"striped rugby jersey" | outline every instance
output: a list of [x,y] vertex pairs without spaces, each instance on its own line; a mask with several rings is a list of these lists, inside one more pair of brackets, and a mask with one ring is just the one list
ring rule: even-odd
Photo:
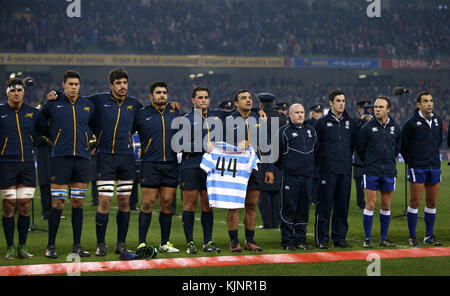
[[207,174],[207,188],[209,203],[210,207],[231,209],[244,208],[247,186],[252,170],[257,168],[257,164],[260,162],[255,152],[251,146],[246,150],[239,149],[235,146],[227,144],[223,142],[216,142],[213,150],[209,153],[204,153],[200,166]]

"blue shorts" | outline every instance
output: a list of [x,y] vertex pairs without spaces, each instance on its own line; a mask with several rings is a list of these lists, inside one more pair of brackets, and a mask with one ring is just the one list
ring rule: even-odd
[[383,192],[390,192],[395,190],[395,186],[396,178],[394,177],[384,177],[367,175],[363,175],[362,188],[377,191],[379,190]]
[[408,181],[416,183],[436,184],[441,182],[442,181],[441,176],[441,169],[439,168],[433,169],[413,168],[409,168],[408,171]]

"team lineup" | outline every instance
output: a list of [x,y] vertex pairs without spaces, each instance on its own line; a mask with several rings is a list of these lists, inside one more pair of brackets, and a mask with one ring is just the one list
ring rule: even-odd
[[[311,109],[320,116],[307,120],[305,108],[300,102],[292,104],[285,115],[273,110],[274,95],[263,93],[253,96],[250,90],[237,91],[228,110],[210,108],[210,90],[205,86],[197,86],[192,91],[192,111],[184,115],[179,112],[179,102],[168,100],[169,88],[165,82],[157,81],[149,86],[149,105],[143,106],[138,99],[128,95],[128,74],[123,68],[115,68],[107,76],[110,92],[79,96],[82,79],[80,73],[69,69],[63,74],[62,91],[51,91],[40,110],[23,102],[25,87],[23,80],[12,78],[6,82],[7,102],[0,104],[0,190],[3,206],[3,227],[7,250],[5,259],[34,257],[25,245],[30,224],[30,208],[36,185],[36,171],[34,163],[35,138],[44,137],[51,143],[50,177],[51,207],[48,216],[48,242],[43,248],[47,258],[57,258],[57,236],[65,203],[69,198],[72,210],[73,252],[82,257],[92,256],[82,245],[83,206],[91,178],[91,154],[94,149],[96,161],[96,188],[98,192],[98,206],[94,221],[97,241],[95,256],[106,256],[108,252],[105,240],[112,201],[116,195],[118,207],[116,216],[117,236],[114,254],[133,253],[126,245],[130,219],[130,200],[134,181],[138,176],[141,189],[141,200],[138,219],[138,239],[137,254],[153,253],[147,244],[154,205],[158,201],[160,206],[159,221],[161,232],[159,253],[180,253],[170,241],[174,197],[180,185],[183,203],[182,220],[188,254],[199,253],[194,238],[195,209],[200,199],[202,235],[201,251],[213,253],[222,252],[213,240],[214,208],[227,208],[226,220],[230,242],[230,252],[263,252],[263,247],[256,242],[255,233],[258,205],[266,227],[281,229],[281,247],[286,250],[328,249],[330,242],[336,248],[352,248],[346,239],[353,167],[358,160],[363,171],[360,183],[366,199],[358,204],[362,209],[363,248],[374,248],[371,235],[375,206],[380,193],[380,246],[392,248],[397,245],[388,239],[391,203],[397,177],[396,160],[400,152],[407,165],[410,197],[406,215],[410,246],[417,247],[422,244],[441,245],[434,232],[434,227],[441,175],[439,148],[443,140],[443,126],[441,118],[435,113],[432,93],[426,92],[417,93],[415,111],[405,123],[396,123],[389,115],[391,103],[388,97],[378,96],[374,102],[372,114],[354,120],[345,110],[346,96],[340,89],[328,94],[329,110],[325,115],[321,104]],[[425,191],[424,221],[426,230],[424,240],[417,238],[418,209]],[[133,150],[133,136],[136,132],[139,136],[141,147],[139,177]],[[314,223],[314,244],[308,243],[306,236],[308,223]],[[243,209],[244,234],[239,233],[239,209]],[[316,206],[314,218],[309,217],[311,195]],[[89,142],[94,135],[97,140],[94,148]],[[17,249],[14,240],[16,226],[18,231]],[[255,98],[261,103],[260,107],[253,104]],[[279,196],[269,193],[279,191]]]

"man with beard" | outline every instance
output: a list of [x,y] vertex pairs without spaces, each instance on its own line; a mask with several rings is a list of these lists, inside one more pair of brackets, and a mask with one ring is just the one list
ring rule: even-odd
[[172,137],[176,130],[172,128],[172,121],[176,119],[179,115],[178,111],[174,110],[168,102],[168,89],[167,84],[161,81],[156,81],[150,87],[150,96],[151,104],[141,109],[136,115],[135,128],[138,132],[141,144],[141,161],[140,178],[142,197],[142,201],[139,216],[139,242],[138,249],[146,246],[146,238],[151,222],[153,207],[159,193],[159,198],[160,208],[159,221],[161,229],[161,242],[159,248],[160,252],[175,253],[180,251],[169,242],[172,220],[172,206],[173,200],[178,184],[178,167],[177,156],[171,146]]

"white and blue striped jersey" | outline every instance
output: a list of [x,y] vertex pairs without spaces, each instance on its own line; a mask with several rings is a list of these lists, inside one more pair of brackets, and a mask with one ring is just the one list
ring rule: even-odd
[[257,164],[260,162],[255,152],[251,146],[246,150],[241,150],[234,146],[222,142],[218,142],[212,151],[204,154],[200,166],[207,174],[207,188],[209,203],[210,207],[231,209],[244,208],[247,186],[252,170],[257,168]]

